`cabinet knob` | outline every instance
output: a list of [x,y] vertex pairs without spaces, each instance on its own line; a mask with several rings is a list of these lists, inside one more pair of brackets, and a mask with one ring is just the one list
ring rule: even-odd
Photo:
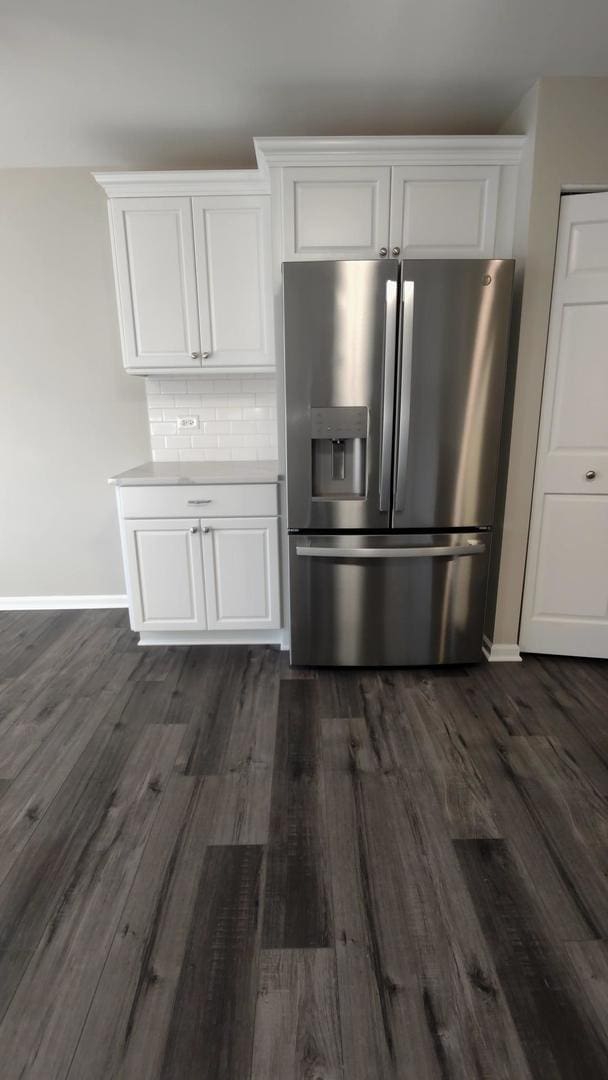
[[380,257],[384,257],[387,255],[388,251],[389,250],[385,247],[381,247],[379,251],[379,253]]
[[588,469],[585,474],[585,478],[589,481],[591,481],[595,479],[597,475],[596,470],[592,469]]
[[203,359],[208,359],[211,354],[209,353],[211,352],[204,351],[201,355]]
[[199,352],[195,351],[192,351],[190,355],[192,359],[196,359],[200,358],[201,354]]
[[193,526],[189,528],[189,530],[191,534],[196,534],[198,530],[197,531],[197,527]]
[[398,257],[400,253],[400,247],[395,245],[392,249],[392,256],[394,257]]
[[201,533],[206,534],[207,534],[210,532],[210,528],[206,526],[205,526],[201,528]]

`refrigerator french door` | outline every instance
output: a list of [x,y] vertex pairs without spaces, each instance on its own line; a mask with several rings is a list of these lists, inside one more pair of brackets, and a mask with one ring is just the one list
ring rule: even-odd
[[284,265],[288,507],[290,550],[291,659],[295,664],[422,664],[472,661],[480,658],[489,551],[491,540],[509,323],[513,262],[500,260],[291,262]]

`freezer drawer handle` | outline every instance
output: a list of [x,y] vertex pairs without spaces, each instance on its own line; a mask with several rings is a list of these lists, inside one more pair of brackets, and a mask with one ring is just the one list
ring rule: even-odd
[[478,541],[468,541],[463,544],[451,546],[387,548],[348,548],[296,546],[296,554],[300,556],[342,559],[390,559],[470,556],[483,554],[486,549],[485,544]]

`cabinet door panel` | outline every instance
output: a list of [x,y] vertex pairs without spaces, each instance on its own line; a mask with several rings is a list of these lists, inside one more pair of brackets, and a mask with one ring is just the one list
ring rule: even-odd
[[193,199],[193,206],[202,347],[209,355],[203,366],[264,366],[273,364],[269,209],[268,198],[253,196],[210,196]]
[[284,256],[285,260],[302,259],[362,259],[377,258],[381,247],[386,247],[388,240],[390,169],[386,167],[339,166],[334,168],[324,167],[308,167],[288,168],[283,171],[284,229]]
[[280,627],[278,561],[278,523],[276,518],[228,518],[205,521],[210,530],[203,536],[203,546],[207,595],[208,629],[239,629],[276,628]]
[[400,247],[402,257],[423,258],[472,258],[491,257],[494,253],[500,168],[495,166],[409,166],[393,168],[392,177],[390,245]]
[[125,366],[135,368],[200,367],[200,339],[197,303],[191,201],[187,198],[129,198],[112,200],[111,204],[118,293],[122,328]]
[[206,629],[206,621],[201,543],[197,519],[161,519],[157,520],[130,520],[124,522],[129,594],[132,628],[138,630]]

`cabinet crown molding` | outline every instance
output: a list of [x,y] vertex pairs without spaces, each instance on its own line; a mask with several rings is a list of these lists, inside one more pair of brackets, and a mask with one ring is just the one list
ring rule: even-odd
[[92,172],[94,179],[104,190],[109,198],[249,194],[270,194],[268,168],[310,165],[325,165],[480,164],[519,165],[526,136],[452,136],[298,137],[254,138],[254,144],[258,168],[247,170],[205,170]]
[[270,187],[267,175],[258,169],[240,170],[205,170],[110,172],[92,172],[94,179],[104,190],[109,198],[174,196],[179,197],[191,197],[209,195],[257,195],[270,193]]
[[477,164],[518,165],[527,137],[506,135],[492,136],[483,135],[471,136],[445,136],[309,137],[275,137],[254,139],[256,158],[261,171],[265,171],[270,167],[290,167],[309,165],[384,165],[389,166],[407,164]]

